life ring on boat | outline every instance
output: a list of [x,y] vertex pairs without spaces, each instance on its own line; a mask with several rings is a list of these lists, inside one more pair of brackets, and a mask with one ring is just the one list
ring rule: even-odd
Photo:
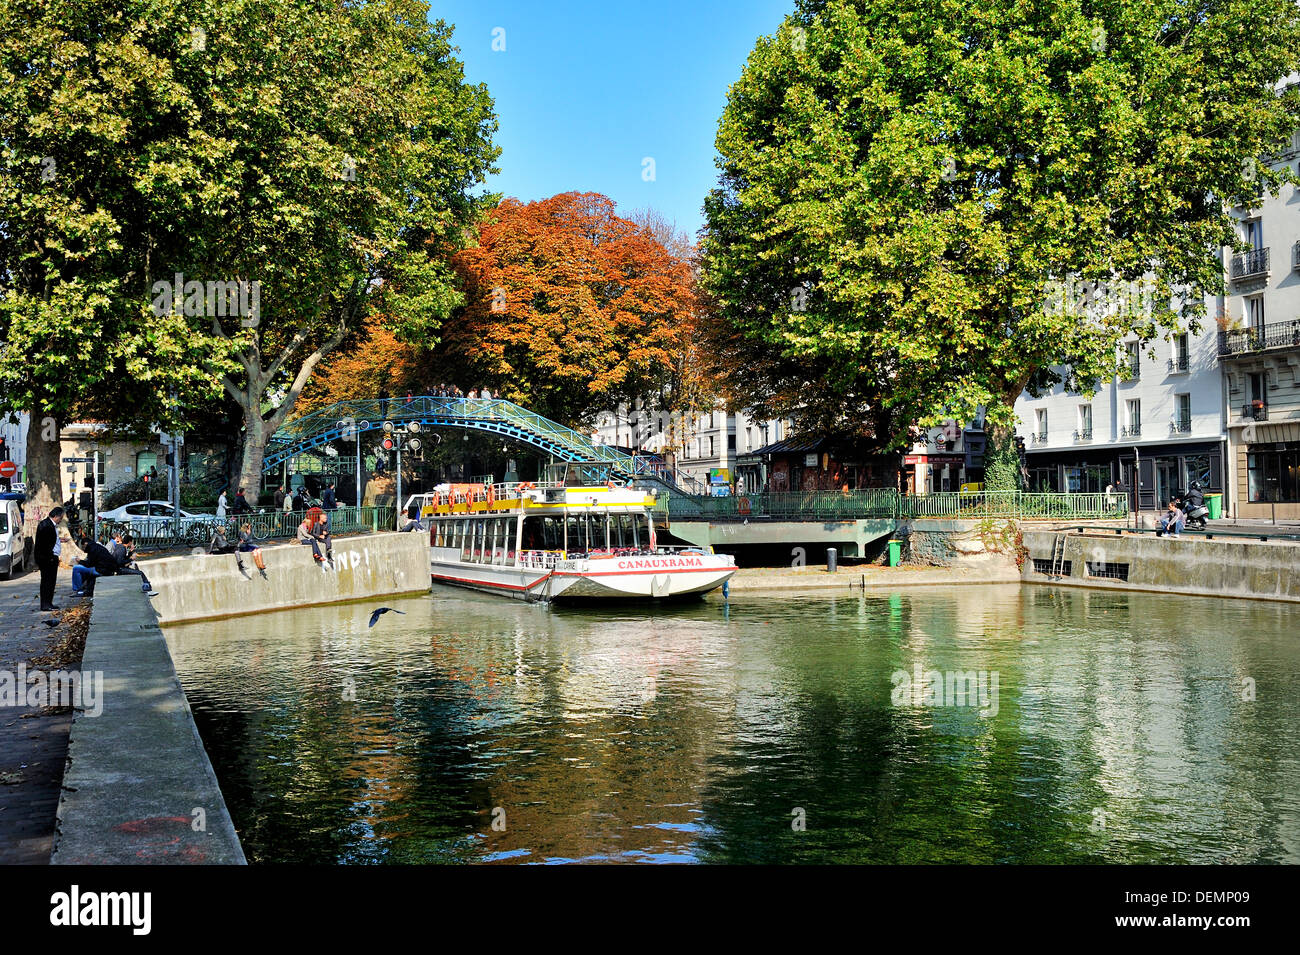
[[495,506],[495,496],[493,487],[489,486],[486,491],[486,502],[488,507],[491,508]]

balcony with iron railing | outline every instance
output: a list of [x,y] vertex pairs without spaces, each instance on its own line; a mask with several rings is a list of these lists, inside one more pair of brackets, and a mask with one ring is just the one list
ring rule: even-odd
[[1121,437],[1141,437],[1141,427],[1139,423],[1133,423],[1126,427],[1121,427]]
[[1266,247],[1253,250],[1234,256],[1231,261],[1231,277],[1234,282],[1268,277],[1270,269],[1270,249]]
[[1290,321],[1219,332],[1218,351],[1219,356],[1223,357],[1277,348],[1293,348],[1300,347],[1300,319],[1295,319]]
[[1192,425],[1190,417],[1176,417],[1171,423],[1171,430],[1175,433],[1190,433],[1192,429]]
[[1168,360],[1168,371],[1171,373],[1180,373],[1189,371],[1190,360],[1188,355],[1180,355]]
[[1092,440],[1093,432],[1091,428],[1075,430],[1073,436],[1075,441],[1088,441]]
[[1038,444],[1045,444],[1048,440],[1048,433],[1044,431],[1031,433],[1031,443]]
[[1244,419],[1256,421],[1268,421],[1268,407],[1266,402],[1254,401],[1243,405],[1241,415]]

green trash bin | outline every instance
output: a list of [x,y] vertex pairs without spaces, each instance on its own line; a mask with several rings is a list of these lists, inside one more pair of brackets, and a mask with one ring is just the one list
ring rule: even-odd
[[888,566],[894,567],[900,565],[901,555],[901,541],[890,541],[888,544]]
[[1208,511],[1208,515],[1209,519],[1221,519],[1223,511],[1222,502],[1223,495],[1221,493],[1205,494],[1205,501]]

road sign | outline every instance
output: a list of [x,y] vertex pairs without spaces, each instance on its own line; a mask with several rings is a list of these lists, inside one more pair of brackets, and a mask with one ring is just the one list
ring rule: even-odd
[[18,471],[17,463],[10,461],[4,461],[0,463],[0,477],[8,478],[16,475]]
[[65,457],[61,460],[66,464],[71,463],[91,463],[95,461],[95,457]]

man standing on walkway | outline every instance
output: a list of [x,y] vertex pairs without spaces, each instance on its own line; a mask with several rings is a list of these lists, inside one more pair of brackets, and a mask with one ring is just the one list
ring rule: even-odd
[[60,608],[53,603],[53,598],[59,564],[61,549],[58,528],[65,514],[63,507],[55,506],[47,517],[37,524],[34,543],[34,556],[41,575],[40,588],[40,611],[50,611]]

